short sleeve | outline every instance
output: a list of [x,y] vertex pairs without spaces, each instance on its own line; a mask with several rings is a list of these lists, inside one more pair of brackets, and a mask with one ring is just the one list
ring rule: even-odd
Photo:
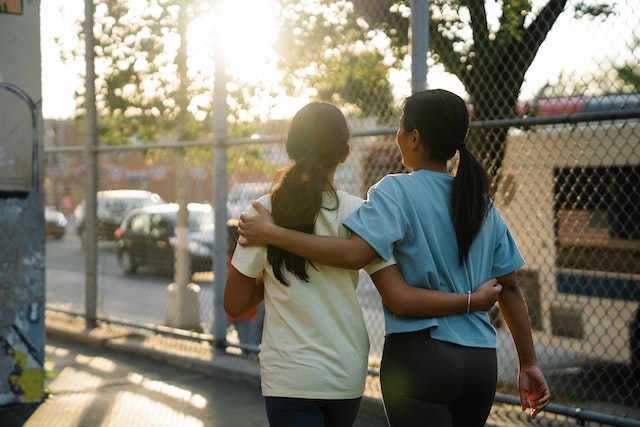
[[369,191],[368,199],[344,221],[344,225],[367,242],[379,255],[384,260],[389,260],[392,256],[395,242],[401,240],[404,234],[405,221],[406,217],[402,211],[398,208],[397,197],[402,197],[402,193],[395,189],[388,177],[381,181]]
[[493,205],[490,215],[495,224],[496,236],[496,241],[493,260],[492,273],[492,277],[499,277],[511,273],[524,265],[525,261],[509,229],[500,215]]
[[[231,263],[239,272],[248,277],[254,278],[259,277],[265,268],[267,262],[266,247],[262,246],[257,246],[245,247],[238,244],[235,249],[231,262]],[[269,211],[271,213],[271,203],[270,196],[266,195],[257,200]],[[257,213],[253,207],[250,207],[247,212],[247,215],[251,216]]]
[[382,269],[391,265],[396,265],[396,260],[392,255],[387,261],[383,260],[382,258],[378,257],[366,266],[365,265],[364,269],[369,275],[373,274]]

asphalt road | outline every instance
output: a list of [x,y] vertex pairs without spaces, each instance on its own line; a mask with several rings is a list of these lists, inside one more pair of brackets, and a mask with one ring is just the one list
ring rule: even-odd
[[[118,264],[115,243],[100,241],[98,245],[97,304],[98,312],[111,317],[125,319],[134,322],[165,325],[165,309],[169,284],[173,282],[173,278],[160,275],[148,269],[140,269],[135,275],[127,275],[122,272]],[[49,239],[46,243],[46,295],[48,307],[74,312],[83,311],[85,306],[86,282],[85,252],[75,231],[71,225],[62,240]],[[361,272],[361,283],[357,292],[363,311],[364,318],[370,333],[371,353],[373,357],[380,357],[384,336],[384,322],[379,295],[367,275]],[[197,273],[192,278],[192,282],[199,286],[198,298],[199,304],[199,316],[205,332],[209,333],[213,323],[214,290],[212,285],[213,273]]]

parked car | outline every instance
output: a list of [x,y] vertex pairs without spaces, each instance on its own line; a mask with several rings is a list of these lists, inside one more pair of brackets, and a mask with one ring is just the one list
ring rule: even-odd
[[[148,206],[164,204],[166,203],[158,194],[143,190],[106,190],[97,192],[96,220],[97,224],[97,236],[99,240],[114,241],[114,231],[118,228],[129,211],[138,208]],[[84,199],[75,209],[74,213],[76,220],[76,231],[84,244],[84,240],[86,209],[86,203]]]
[[239,219],[240,215],[248,209],[251,205],[251,201],[259,198],[259,197],[268,193],[271,186],[271,182],[264,182],[259,181],[255,182],[245,182],[234,184],[229,191],[227,199],[227,214],[228,218]]
[[66,228],[68,224],[67,220],[63,213],[59,211],[53,206],[45,206],[45,212],[44,210],[45,220],[45,236],[51,236],[57,240],[59,240],[63,238],[66,232]]
[[[177,222],[179,205],[172,203],[136,209],[129,213],[115,233],[118,263],[125,274],[135,274],[139,267],[144,266],[163,273],[170,274],[174,273],[175,253],[177,241],[175,230]],[[187,246],[190,257],[190,273],[212,271],[212,263],[214,232],[214,211],[210,205],[198,203],[188,203],[188,215],[189,233]]]

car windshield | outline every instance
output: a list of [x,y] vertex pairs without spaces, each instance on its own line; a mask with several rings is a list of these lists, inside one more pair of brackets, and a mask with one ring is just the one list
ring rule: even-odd
[[125,199],[126,206],[125,208],[127,211],[132,209],[144,207],[158,204],[160,202],[157,200],[152,198],[148,198],[144,197],[146,198],[132,199]]
[[129,197],[117,198],[106,198],[98,199],[97,213],[99,218],[109,218],[120,219],[124,217],[126,213],[134,209],[159,204],[161,200],[151,197]]

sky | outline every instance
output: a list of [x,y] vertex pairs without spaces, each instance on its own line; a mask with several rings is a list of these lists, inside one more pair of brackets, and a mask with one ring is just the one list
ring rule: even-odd
[[[547,80],[553,82],[561,73],[581,75],[596,72],[602,64],[620,65],[624,57],[622,53],[630,50],[625,46],[632,42],[634,35],[640,39],[640,11],[631,5],[639,0],[614,0],[620,13],[604,22],[575,21],[566,12],[559,18],[526,75],[526,81],[521,94],[522,99],[530,99]],[[83,17],[84,0],[46,0],[41,3],[41,31],[43,104],[43,117],[57,119],[71,117],[75,108],[74,95],[75,89],[84,83],[76,76],[85,70],[83,63],[63,64],[59,58],[61,45],[72,45],[77,42],[73,33],[73,22]],[[244,45],[237,49],[244,52],[253,46],[258,51],[265,52],[264,46],[255,42],[269,40],[269,23],[264,18],[268,12],[260,7],[262,0],[243,0],[254,4],[250,7],[242,8],[243,30],[234,38]],[[465,90],[457,80],[440,72],[435,68],[428,71],[427,82],[430,87],[442,87],[461,94]],[[402,97],[410,94],[409,71],[393,73],[391,77],[395,84],[397,96]],[[307,100],[283,100],[283,111],[278,113],[284,116],[291,115]],[[255,68],[244,64],[238,64],[236,68],[245,70]],[[265,71],[259,71],[261,79],[265,77]],[[205,24],[201,31],[211,31]],[[244,55],[250,59],[254,55]],[[253,28],[250,32],[245,28]]]

